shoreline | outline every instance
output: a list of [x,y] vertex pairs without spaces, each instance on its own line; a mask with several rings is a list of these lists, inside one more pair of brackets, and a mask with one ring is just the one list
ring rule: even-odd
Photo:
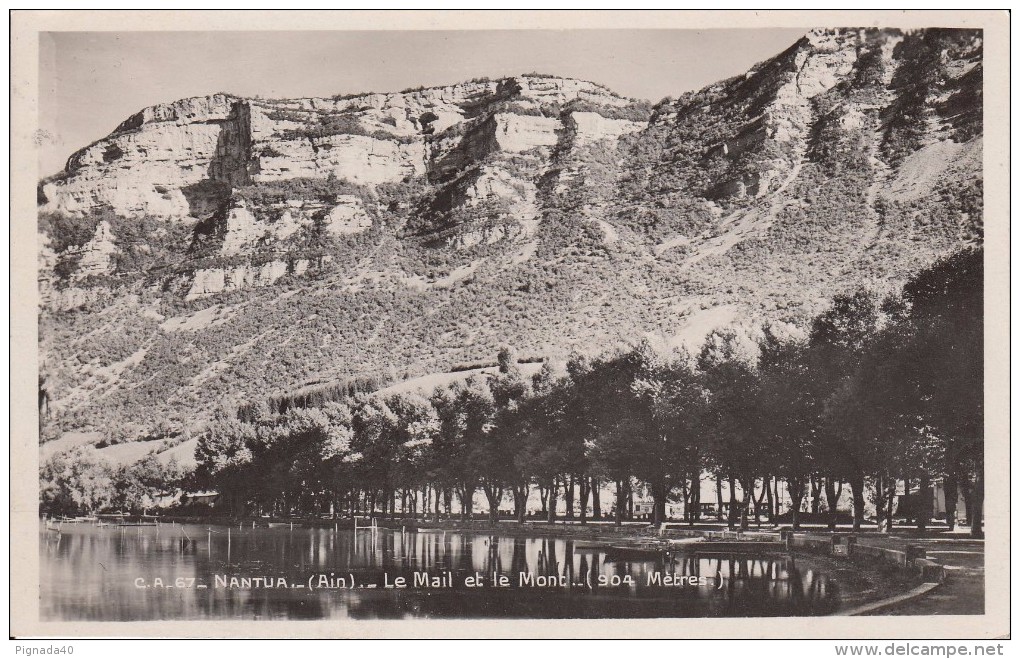
[[[788,557],[794,561],[800,559],[815,563],[849,587],[832,615],[894,614],[923,602],[932,591],[953,595],[953,589],[945,586],[952,569],[927,558],[925,550],[914,543],[919,538],[866,532],[858,534],[810,530],[794,533],[787,529],[765,529],[742,532],[726,530],[722,525],[668,523],[657,529],[644,522],[626,522],[617,527],[613,521],[559,522],[529,521],[521,525],[515,521],[461,520],[422,521],[409,518],[376,519],[378,532],[432,534],[445,532],[506,537],[556,538],[576,542],[575,549],[605,551],[607,559],[639,561],[656,560],[671,561],[678,556],[752,561],[772,557]],[[186,525],[246,528],[290,528],[354,531],[353,519],[261,518],[234,519],[193,515],[133,516],[120,517],[124,525]],[[942,538],[937,531],[920,540],[939,547],[963,538]],[[373,528],[359,522],[359,531]],[[91,522],[82,520],[78,524],[87,525]],[[953,552],[933,551],[939,555]]]

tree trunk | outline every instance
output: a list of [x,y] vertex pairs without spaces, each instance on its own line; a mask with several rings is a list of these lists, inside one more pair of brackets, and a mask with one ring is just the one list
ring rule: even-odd
[[631,481],[629,477],[626,483],[628,504],[627,515],[628,521],[633,521],[634,517],[634,497],[633,486]]
[[602,519],[602,513],[600,499],[600,482],[596,477],[592,476],[591,479],[592,504],[593,512],[592,518],[598,521]]
[[955,472],[951,474],[947,473],[943,478],[943,483],[945,506],[946,521],[949,531],[954,531],[955,529],[957,510],[957,500],[959,495],[958,482]]
[[513,491],[515,502],[515,518],[519,524],[523,524],[526,518],[527,506],[527,502],[530,489],[530,484],[526,480],[513,487]]
[[715,480],[717,500],[716,518],[718,522],[723,520],[723,500],[721,480],[717,474]]
[[776,515],[775,511],[776,503],[773,496],[772,480],[771,478],[767,478],[764,483],[766,498],[766,511],[770,524],[775,524],[775,519]]
[[651,487],[654,505],[652,525],[657,528],[665,521],[666,491],[665,485],[661,480],[653,483]]
[[727,526],[729,530],[733,530],[736,526],[736,522],[738,509],[736,495],[735,479],[732,477],[728,477],[729,495],[730,498],[727,519]]
[[769,483],[769,477],[764,477],[762,484],[763,488],[760,494],[754,496],[754,515],[756,527],[760,529],[760,521],[762,504],[767,494],[770,490]]
[[701,513],[701,491],[700,482],[701,484],[700,471],[695,470],[691,474],[691,490],[692,512],[692,523],[700,521]]
[[558,477],[554,476],[548,488],[548,514],[547,519],[548,523],[555,523],[556,517],[556,512],[558,489]]
[[852,494],[853,508],[853,532],[860,532],[864,518],[864,508],[865,504],[864,493],[864,479],[863,475],[854,475],[849,482]]
[[489,511],[488,515],[490,524],[494,525],[498,522],[499,510],[499,506],[502,500],[503,491],[502,487],[495,484],[483,482],[483,487],[489,506]]
[[820,495],[821,485],[819,479],[813,475],[810,478],[810,484],[811,488],[810,492],[811,500],[811,511],[812,515],[816,515],[819,513],[820,505]]
[[781,513],[781,507],[780,488],[779,490],[780,482],[780,478],[777,476],[774,480],[774,491],[775,511],[775,515],[778,517]]
[[590,482],[587,477],[581,476],[578,481],[579,489],[579,509],[580,523],[583,525],[587,524],[587,510],[590,491]]
[[540,482],[538,487],[540,498],[541,508],[540,512],[543,518],[547,517],[548,488],[544,487]]
[[827,505],[829,509],[828,513],[828,528],[830,532],[835,531],[837,523],[837,518],[838,496],[836,490],[836,480],[831,477],[824,478],[824,483]]
[[691,519],[691,491],[689,485],[688,479],[685,477],[680,479],[681,494],[683,505],[683,521],[689,523]]
[[748,511],[750,504],[754,498],[754,484],[756,479],[752,478],[741,478],[740,482],[742,493],[740,509],[740,530],[744,531],[748,530]]
[[918,502],[919,500],[918,511],[918,516],[916,521],[916,525],[919,530],[925,530],[930,522],[931,516],[932,500],[930,486],[930,476],[925,473],[920,477],[919,481]]
[[804,499],[804,476],[797,476],[796,478],[786,478],[786,490],[790,497],[790,518],[791,528],[795,531],[800,531],[800,506]]
[[891,532],[893,528],[893,516],[895,504],[896,480],[895,478],[886,478],[886,499],[885,503],[886,507],[886,532]]
[[881,532],[885,516],[885,491],[886,485],[882,475],[877,475],[874,477],[875,491],[875,500],[876,512],[877,530]]
[[472,518],[473,510],[473,498],[477,485],[470,483],[462,483],[459,487],[459,495],[461,506],[461,510],[462,520],[466,521]]
[[[909,501],[909,496],[911,492],[911,483],[908,477],[903,477],[904,487],[903,498],[904,502]],[[907,517],[911,511],[907,510],[899,511],[899,506],[897,506],[897,510],[907,523],[913,523],[913,517]],[[909,508],[909,503],[907,507]]]
[[626,494],[624,482],[623,480],[616,480],[616,495],[615,518],[615,526],[620,527],[622,523],[626,501]]
[[983,512],[984,482],[983,465],[979,464],[976,475],[974,484],[971,490],[971,499],[968,503],[968,517],[970,521],[971,533],[971,538],[984,538],[983,527]]
[[572,520],[575,516],[574,506],[575,492],[575,479],[572,474],[568,474],[564,479],[565,519]]

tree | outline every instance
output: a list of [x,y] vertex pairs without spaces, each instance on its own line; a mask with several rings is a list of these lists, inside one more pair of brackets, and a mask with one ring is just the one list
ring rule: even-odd
[[395,440],[398,445],[396,457],[394,479],[401,487],[416,489],[426,484],[428,476],[426,469],[428,462],[428,455],[439,430],[439,419],[429,400],[417,394],[409,393],[395,395],[387,399],[387,406],[396,414]]
[[504,488],[510,485],[509,477],[513,468],[514,439],[512,425],[499,426],[497,417],[500,411],[511,413],[508,408],[516,405],[525,392],[525,385],[514,367],[489,382],[475,377],[469,378],[460,395],[459,404],[463,413],[465,439],[469,448],[467,456],[468,464],[481,486],[488,503],[490,524],[498,521],[499,507],[503,498]]
[[531,481],[538,471],[540,458],[535,452],[542,444],[536,440],[538,422],[535,416],[539,408],[535,403],[542,399],[533,394],[529,386],[528,393],[513,407],[498,412],[497,431],[508,438],[514,445],[506,477],[514,501],[514,518],[520,523],[524,522],[527,510],[527,503],[531,488]]
[[56,454],[43,464],[40,470],[40,508],[53,513],[75,514],[80,513],[90,515],[111,505],[116,496],[114,468],[91,446],[82,446],[66,452]]
[[964,249],[941,260],[916,275],[904,286],[901,305],[903,309],[886,332],[898,350],[895,375],[889,379],[898,390],[897,409],[889,411],[887,415],[911,426],[918,437],[926,476],[942,475],[947,505],[947,521],[952,527],[958,486],[966,491],[972,536],[982,537],[981,514],[983,493],[984,367],[983,249]]
[[666,505],[671,492],[693,472],[691,487],[700,487],[700,441],[706,422],[708,395],[692,358],[683,351],[670,359],[655,355],[648,344],[643,344],[637,349],[641,356],[641,370],[632,386],[633,398],[629,410],[633,416],[636,442],[634,447],[638,454],[635,463],[635,476],[648,484],[654,500],[653,524],[657,526],[665,520]]
[[761,406],[766,412],[763,416],[763,434],[773,456],[772,462],[776,475],[784,479],[791,501],[791,521],[794,531],[800,528],[800,510],[809,476],[816,467],[812,451],[819,415],[819,402],[816,397],[816,387],[812,384],[806,344],[793,340],[782,340],[766,325],[760,344],[759,366],[761,377]]
[[[447,389],[439,389],[432,397],[440,422],[439,443],[442,451],[449,456],[451,461],[445,469],[458,493],[461,503],[462,516],[465,520],[471,517],[473,506],[473,496],[481,483],[486,489],[486,494],[490,499],[490,509],[495,502],[498,514],[498,497],[502,496],[501,481],[502,475],[492,469],[492,464],[484,464],[487,457],[484,450],[492,427],[495,404],[486,381],[476,376],[472,376],[462,382],[456,382]],[[480,471],[484,471],[480,481]]]
[[151,454],[140,461],[117,469],[115,473],[116,504],[123,510],[145,510],[158,504],[160,498],[179,491],[185,473],[174,458],[164,463],[155,454]]
[[429,472],[430,478],[436,483],[437,493],[436,505],[438,511],[440,491],[445,499],[448,514],[450,506],[451,491],[459,483],[464,481],[466,476],[465,470],[461,421],[456,395],[451,387],[437,387],[431,396],[430,401],[435,411],[438,423],[438,428],[428,456]]
[[243,422],[223,410],[219,410],[196,445],[196,482],[205,487],[218,488],[221,494],[228,502],[233,516],[245,516],[248,497],[256,492],[259,480],[251,478],[250,469],[254,460],[252,449],[256,436],[256,427],[254,423]]
[[[539,372],[533,376],[531,386],[532,395],[524,400],[521,408],[522,430],[524,439],[523,446],[516,452],[515,463],[520,473],[526,474],[537,481],[548,522],[554,522],[556,515],[557,480],[569,467],[568,457],[563,449],[565,437],[562,433],[566,423],[565,408],[567,402],[573,395],[573,387],[577,384],[570,378],[556,378],[547,362]],[[518,508],[518,519],[524,512]]]
[[835,296],[830,307],[813,321],[809,340],[812,371],[815,375],[816,395],[826,401],[822,424],[818,428],[815,445],[820,467],[826,476],[825,485],[830,517],[829,528],[835,529],[839,489],[844,481],[850,484],[854,505],[855,528],[859,529],[863,515],[865,476],[872,471],[875,454],[872,436],[844,423],[848,390],[847,383],[859,365],[868,343],[874,338],[879,322],[879,309],[873,294],[863,289],[854,293]]
[[916,366],[931,368],[924,376],[920,403],[925,415],[945,454],[944,481],[946,485],[946,497],[955,512],[956,486],[962,479],[969,491],[968,512],[973,537],[983,537],[982,520],[984,464],[984,369],[983,249],[962,250],[938,262],[911,280],[904,288],[904,297],[910,306],[909,321],[914,329],[919,352],[930,359]]
[[748,528],[747,511],[757,478],[770,473],[773,456],[763,430],[759,375],[754,362],[754,350],[747,347],[749,339],[731,330],[716,332],[709,336],[698,358],[698,363],[705,379],[705,385],[709,393],[706,420],[709,454],[717,473],[739,483],[741,490],[740,500],[736,498],[735,488],[731,488],[730,527],[735,524],[735,514],[738,509],[741,529]]
[[592,437],[589,453],[592,469],[614,481],[616,494],[615,525],[621,526],[631,479],[635,471],[637,458],[632,436],[633,424],[631,416],[625,410],[626,401],[633,396],[632,386],[638,372],[635,367],[641,363],[628,353],[618,351],[592,360],[574,356],[568,363],[568,371],[573,391],[571,395],[584,403],[581,414],[573,414],[574,421],[585,419]]
[[372,396],[359,396],[353,410],[352,426],[354,431],[352,449],[361,456],[354,464],[357,480],[370,491],[371,513],[374,515],[378,499],[382,499],[382,513],[392,512],[392,501],[396,472],[396,461],[401,444],[399,432],[399,418],[383,398]]
[[593,469],[592,453],[601,429],[605,422],[598,410],[605,404],[605,399],[600,397],[600,391],[592,377],[598,375],[587,370],[586,361],[576,355],[568,364],[568,374],[551,393],[555,400],[556,419],[553,438],[556,470],[564,486],[565,504],[565,517],[571,520],[574,516],[574,502],[575,486],[580,485],[579,502],[581,523],[586,525],[588,500],[591,493],[589,475]]

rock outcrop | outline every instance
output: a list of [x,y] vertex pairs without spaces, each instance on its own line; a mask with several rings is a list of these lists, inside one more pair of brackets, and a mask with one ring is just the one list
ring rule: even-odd
[[[980,102],[981,40],[978,32],[959,30],[931,30],[911,31],[855,29],[814,29],[785,52],[761,64],[745,74],[658,106],[651,124],[682,133],[689,125],[703,124],[707,115],[714,115],[722,138],[704,149],[704,160],[726,162],[706,192],[714,198],[757,197],[773,192],[795,175],[812,142],[818,141],[817,129],[828,121],[837,121],[843,130],[869,130],[868,125],[880,126],[884,133],[877,142],[884,157],[902,157],[894,150],[912,151],[934,141],[971,137],[974,114],[954,111],[950,98],[969,108]],[[908,132],[909,139],[897,139]]]
[[78,266],[73,275],[75,279],[81,279],[89,276],[106,275],[113,271],[113,256],[117,250],[114,242],[114,238],[110,224],[106,221],[101,221],[97,226],[93,238],[85,244],[81,248],[70,250],[70,255],[78,257]]
[[622,136],[640,131],[646,127],[647,123],[622,119],[615,119],[607,118],[596,112],[572,112],[567,117],[566,124],[573,136],[573,146],[583,146],[601,140],[615,140]]
[[[571,148],[568,144],[615,138],[641,128],[645,123],[601,117],[597,111],[618,112],[636,103],[591,82],[540,76],[522,76],[495,81],[481,80],[450,86],[392,93],[286,100],[246,99],[224,94],[192,98],[147,108],[127,119],[111,135],[73,154],[63,173],[40,184],[41,211],[83,216],[104,210],[123,217],[152,216],[200,226],[202,245],[210,245],[220,257],[235,257],[266,248],[287,250],[323,236],[338,239],[371,229],[382,207],[365,200],[387,194],[386,187],[423,179],[434,181],[442,213],[479,211],[489,200],[502,204],[500,213],[456,220],[464,235],[432,236],[445,244],[464,247],[531,233],[538,221],[537,182],[549,169],[554,151]],[[267,275],[233,277],[211,271],[197,277],[192,295],[211,290],[230,290],[234,282],[271,282],[277,278]],[[90,247],[80,269],[83,275],[109,271],[104,262],[116,249],[110,244]],[[328,189],[334,180],[342,186],[325,193],[308,189],[315,180]],[[529,164],[506,167],[500,161],[523,157]],[[571,104],[584,103],[586,111],[569,111]],[[361,191],[357,195],[345,192],[343,186]],[[397,210],[407,209],[406,202],[397,202]]]
[[[230,167],[243,166],[243,155],[231,152],[237,149],[236,138],[242,131],[241,102],[233,97],[218,95],[188,99],[148,108],[126,120],[109,136],[71,155],[61,176],[43,183],[42,192],[46,200],[42,210],[81,213],[108,207],[121,216],[148,214],[171,217],[184,217],[192,211],[188,196],[194,186],[205,180],[236,179]],[[228,144],[231,135],[235,136],[235,144]]]
[[[287,262],[275,260],[258,266],[244,265],[232,267],[201,269],[196,272],[191,286],[186,296],[187,301],[219,293],[238,290],[246,288],[271,285],[289,272],[290,268]],[[302,269],[308,268],[306,263]]]

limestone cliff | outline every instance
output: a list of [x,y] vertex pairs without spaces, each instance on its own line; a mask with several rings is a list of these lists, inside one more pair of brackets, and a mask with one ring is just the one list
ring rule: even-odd
[[[254,248],[300,242],[303,236],[341,237],[369,230],[378,214],[378,187],[426,178],[436,185],[434,213],[463,215],[453,222],[438,222],[426,232],[463,224],[463,232],[445,238],[445,244],[463,247],[533,231],[539,212],[535,202],[537,178],[547,171],[550,154],[564,141],[565,125],[573,125],[572,137],[587,141],[615,138],[644,126],[644,122],[607,119],[594,112],[565,112],[571,103],[618,112],[636,104],[593,83],[550,77],[525,76],[397,93],[286,100],[244,99],[224,94],[188,99],[147,108],[123,122],[110,136],[73,154],[62,173],[40,184],[41,212],[84,216],[104,210],[121,217],[152,216],[194,225],[205,255],[238,256]],[[525,155],[534,167],[525,176],[500,168],[500,157]],[[343,182],[338,192],[307,196],[296,190],[309,181]],[[210,292],[233,289],[207,273],[197,275],[195,290]],[[470,217],[471,211],[489,202],[505,203],[505,211],[488,217]],[[238,191],[270,188],[280,194],[247,201]],[[98,273],[99,264],[85,258],[80,276]],[[278,276],[242,277],[245,282],[273,282]],[[210,246],[203,234],[217,237],[220,245]]]

